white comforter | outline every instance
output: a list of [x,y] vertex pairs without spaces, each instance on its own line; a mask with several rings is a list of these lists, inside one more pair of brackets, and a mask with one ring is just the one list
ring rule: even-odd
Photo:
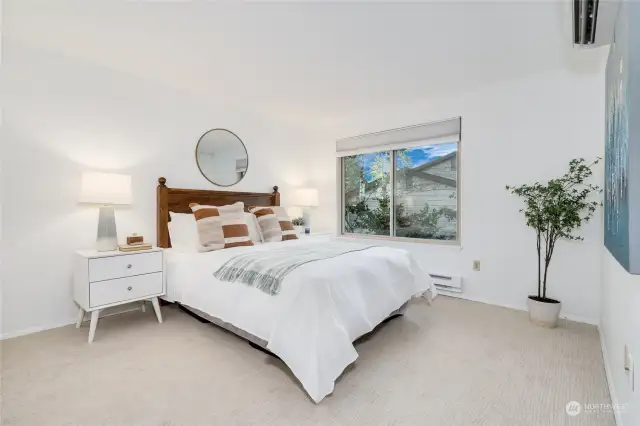
[[414,296],[424,294],[430,298],[435,295],[435,288],[427,272],[422,269],[407,251],[385,247],[377,247],[303,265],[292,272],[283,280],[280,293],[273,296],[240,283],[221,282],[213,277],[213,273],[228,259],[247,250],[268,250],[278,244],[322,244],[321,242],[288,241],[202,253],[166,252],[167,298],[203,311],[269,342],[267,348],[281,358],[299,380],[312,399],[317,403],[333,391],[335,380],[349,364],[355,361],[358,355],[352,342],[373,329],[391,313]]

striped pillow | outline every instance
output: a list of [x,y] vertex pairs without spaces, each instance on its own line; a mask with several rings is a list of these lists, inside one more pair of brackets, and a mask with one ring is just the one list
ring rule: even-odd
[[258,222],[264,242],[274,242],[298,239],[296,232],[290,219],[286,211],[283,207],[275,206],[266,207],[252,206],[248,206],[249,211],[254,214]]
[[232,205],[220,206],[221,207],[201,205],[195,203],[189,204],[192,210],[196,221],[201,247],[200,251],[208,251],[241,246],[253,246],[244,214],[244,205],[241,201]]

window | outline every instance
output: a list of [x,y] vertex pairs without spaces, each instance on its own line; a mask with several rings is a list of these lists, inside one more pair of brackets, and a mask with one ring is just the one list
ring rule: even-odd
[[457,164],[458,142],[435,145],[429,145],[395,151],[394,204],[395,221],[394,236],[400,237],[445,240],[457,240]]
[[344,177],[344,232],[358,234],[390,235],[390,198],[391,156],[389,152],[380,152],[343,157]]
[[[383,144],[394,149],[357,153],[342,156],[339,148],[339,164],[341,168],[342,214],[342,234],[383,236],[424,240],[459,241],[458,213],[459,203],[458,190],[459,132],[435,138],[424,138],[419,146],[414,142],[407,143],[405,148],[403,143]],[[369,151],[359,147],[357,151]],[[351,146],[347,151],[354,151]]]

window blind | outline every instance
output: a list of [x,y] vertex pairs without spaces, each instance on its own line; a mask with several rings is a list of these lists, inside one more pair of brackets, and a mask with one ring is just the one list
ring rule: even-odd
[[387,151],[418,146],[450,142],[456,142],[460,141],[461,126],[461,117],[456,117],[451,119],[378,132],[352,137],[341,139],[336,142],[336,156],[341,157],[373,152]]

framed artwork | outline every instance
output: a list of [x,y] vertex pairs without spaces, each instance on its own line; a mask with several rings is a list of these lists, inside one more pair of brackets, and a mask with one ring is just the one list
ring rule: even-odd
[[[629,36],[630,32],[628,11],[621,10],[616,24],[615,37],[611,47],[606,70],[606,130],[605,153],[605,195],[604,199],[605,209],[605,232],[604,241],[607,249],[629,273],[640,274],[640,240],[634,237],[633,230],[640,228],[640,194],[633,185],[634,179],[629,176],[640,168],[640,147],[632,137],[630,130],[630,104],[631,98],[629,78],[636,78],[629,71],[633,54],[640,52],[634,52]],[[637,100],[640,102],[640,92]],[[640,182],[635,182],[636,187]]]

